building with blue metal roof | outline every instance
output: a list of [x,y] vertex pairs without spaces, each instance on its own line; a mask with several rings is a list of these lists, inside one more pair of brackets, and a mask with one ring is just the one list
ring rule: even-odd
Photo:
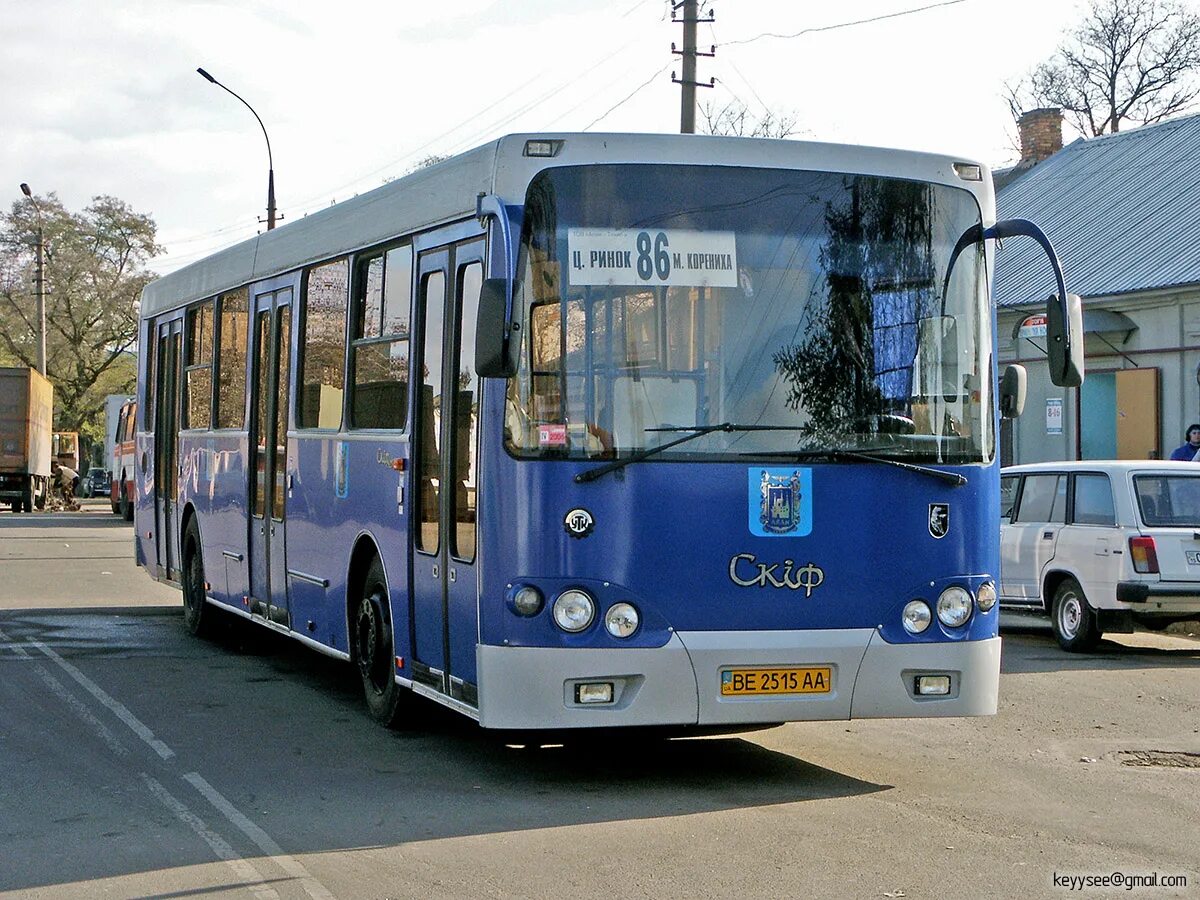
[[1200,171],[1200,118],[1197,114],[1094,139],[1079,139],[1035,164],[1024,163],[998,175],[997,218],[1027,218],[1037,223],[1048,234],[1063,264],[1068,290],[1083,297],[1086,362],[1086,378],[1081,388],[1055,388],[1046,373],[1044,346],[1027,317],[1042,312],[1053,281],[1044,255],[1034,242],[1011,240],[997,252],[993,294],[998,308],[999,368],[1017,362],[1028,369],[1029,389],[1025,416],[1005,426],[1001,441],[1006,461],[1023,462],[1063,459],[1167,457],[1189,423],[1200,420]]

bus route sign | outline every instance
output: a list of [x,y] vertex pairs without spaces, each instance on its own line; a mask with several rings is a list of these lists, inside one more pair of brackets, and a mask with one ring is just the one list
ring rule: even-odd
[[618,285],[625,286],[687,286],[736,287],[738,283],[735,235],[731,232],[708,232],[661,229],[619,229],[569,228],[568,233],[569,263],[569,283],[576,286]]

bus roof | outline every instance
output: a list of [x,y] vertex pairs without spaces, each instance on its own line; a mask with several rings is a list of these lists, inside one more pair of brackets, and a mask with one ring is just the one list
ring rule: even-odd
[[[869,147],[784,140],[697,135],[655,134],[582,134],[554,133],[509,135],[242,242],[149,283],[141,297],[142,319],[239,287],[378,244],[395,237],[471,217],[480,193],[494,194],[507,204],[522,204],[528,183],[537,172],[550,167],[591,163],[665,163],[818,170],[903,178],[940,183],[973,191],[986,224],[994,220],[994,199],[989,168],[959,157]],[[530,140],[562,142],[554,158],[524,156],[525,144]],[[980,166],[982,181],[966,181],[955,172],[955,162]]]

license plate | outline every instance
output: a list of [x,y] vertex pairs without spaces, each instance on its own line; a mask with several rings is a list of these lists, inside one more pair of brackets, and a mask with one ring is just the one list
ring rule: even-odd
[[1189,565],[1200,565],[1200,551],[1185,551],[1186,560]]
[[721,671],[721,696],[827,693],[831,691],[831,667],[788,667],[784,668],[736,668]]

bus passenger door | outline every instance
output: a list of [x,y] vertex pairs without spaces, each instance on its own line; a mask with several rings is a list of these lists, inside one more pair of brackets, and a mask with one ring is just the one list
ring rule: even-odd
[[250,579],[250,613],[290,628],[285,557],[286,494],[286,464],[290,371],[291,287],[257,296],[252,307],[253,347],[251,378],[251,408],[249,441]]
[[483,270],[484,241],[476,240],[421,255],[418,272],[418,304],[422,339],[414,443],[412,536],[414,548],[412,611],[414,678],[471,705],[476,705],[476,646],[478,642],[478,591],[476,565],[477,446],[480,380],[475,370],[475,329]]
[[156,561],[160,575],[177,581],[180,576],[178,556],[179,543],[179,519],[177,505],[179,482],[178,429],[182,320],[176,319],[158,326],[157,367],[153,389],[156,395],[154,430],[154,484]]

